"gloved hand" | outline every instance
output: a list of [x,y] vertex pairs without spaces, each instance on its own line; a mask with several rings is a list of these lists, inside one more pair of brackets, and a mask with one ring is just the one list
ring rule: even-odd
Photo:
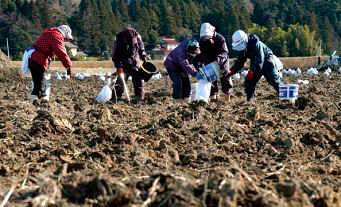
[[198,80],[202,80],[203,78],[201,74],[197,72],[194,73],[194,78],[195,76]]
[[71,68],[67,68],[67,77],[68,75],[70,79],[73,79],[73,77],[71,73]]
[[230,70],[226,75],[227,78],[229,78],[235,74],[236,73],[232,70]]
[[116,72],[119,74],[124,72],[123,68],[122,67],[118,67]]
[[253,71],[249,69],[248,72],[247,77],[246,75],[246,80],[250,80],[253,79],[254,75],[254,72]]
[[146,56],[142,55],[141,58],[142,61],[145,62],[146,62]]

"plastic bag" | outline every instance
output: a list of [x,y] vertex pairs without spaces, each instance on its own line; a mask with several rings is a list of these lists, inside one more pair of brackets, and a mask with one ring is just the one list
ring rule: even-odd
[[242,77],[245,78],[247,76],[248,72],[247,70],[243,70],[241,73]]
[[211,89],[211,83],[209,81],[203,80],[199,80],[198,85],[197,84],[194,100],[196,101],[204,100],[207,104],[209,102],[209,98]]
[[55,76],[56,80],[60,81],[61,79],[62,81],[62,76],[58,71]]
[[49,100],[49,98],[51,90],[51,74],[46,74],[44,77],[45,87],[45,91],[46,97],[45,95],[44,99]]
[[275,66],[275,68],[279,71],[283,69],[283,64],[279,58],[277,56],[273,55],[274,62]]
[[26,49],[23,55],[21,67],[21,70],[23,74],[27,74],[29,71],[28,65],[28,61],[32,54],[35,50],[34,48],[30,47]]
[[112,91],[109,85],[110,85],[110,78],[106,80],[105,85],[101,90],[99,94],[96,98],[97,101],[101,103],[104,103],[110,100],[112,96]]
[[237,73],[232,76],[232,80],[239,80],[241,78],[239,73]]
[[191,86],[191,94],[189,100],[189,102],[193,102],[195,99],[196,90],[198,83],[192,83]]

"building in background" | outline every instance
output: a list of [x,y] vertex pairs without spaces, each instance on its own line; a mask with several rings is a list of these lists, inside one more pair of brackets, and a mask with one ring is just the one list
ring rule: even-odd
[[73,57],[77,56],[78,52],[78,46],[75,45],[70,42],[64,42],[64,44],[67,50],[69,55],[72,57]]
[[152,59],[157,60],[165,60],[165,59],[169,53],[179,45],[179,42],[172,38],[168,38],[164,37],[163,39],[162,37],[160,44],[157,44],[155,48],[150,52],[151,54]]

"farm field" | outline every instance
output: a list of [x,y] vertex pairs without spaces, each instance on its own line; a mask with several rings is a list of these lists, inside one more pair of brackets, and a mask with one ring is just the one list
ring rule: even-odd
[[[0,73],[1,90],[0,95],[0,203],[4,200],[8,192],[12,192],[6,206],[187,206],[314,206],[318,207],[333,206],[341,206],[341,74],[333,71],[330,77],[325,77],[320,74],[315,77],[299,77],[310,81],[309,85],[302,85],[299,92],[300,98],[294,103],[278,100],[273,89],[263,80],[257,85],[255,101],[251,104],[245,103],[242,80],[234,81],[234,92],[230,104],[219,100],[210,104],[173,102],[171,98],[171,81],[164,76],[161,80],[150,81],[146,85],[146,100],[141,103],[120,101],[116,104],[98,104],[95,99],[104,84],[95,77],[81,81],[75,81],[75,96],[70,82],[53,80],[51,100],[49,105],[34,107],[29,100],[31,79],[19,77],[15,70],[3,69]],[[284,77],[286,83],[296,83],[298,78]],[[130,81],[127,86],[132,89]]]

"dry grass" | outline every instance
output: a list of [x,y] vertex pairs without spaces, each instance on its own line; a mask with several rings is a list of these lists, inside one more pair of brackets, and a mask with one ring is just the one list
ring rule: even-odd
[[[316,55],[311,57],[286,57],[280,58],[285,68],[290,68],[295,67],[306,68],[311,67],[317,65],[317,59]],[[84,69],[99,69],[97,68],[109,69],[113,68],[113,64],[112,61],[73,61],[73,68]],[[155,64],[157,68],[162,69],[164,68],[162,60],[152,60],[154,61],[150,61]],[[52,68],[63,68],[62,62],[58,61],[53,61],[51,65]],[[15,67],[19,67],[21,63],[21,61],[12,61],[13,66]],[[327,60],[328,57],[322,57],[322,60]],[[231,66],[233,63],[234,59],[231,59],[230,64]],[[248,66],[248,61],[247,64]]]

